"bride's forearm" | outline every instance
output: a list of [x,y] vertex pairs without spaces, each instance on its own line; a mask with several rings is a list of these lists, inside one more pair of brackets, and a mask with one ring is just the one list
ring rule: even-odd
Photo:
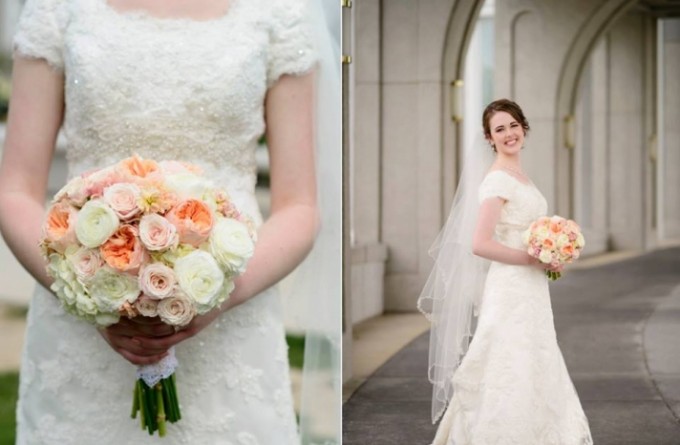
[[236,280],[236,286],[229,299],[223,307],[224,311],[247,300],[275,284],[291,272],[306,256],[312,248],[318,227],[318,215],[316,207],[300,204],[288,206],[276,212],[260,227],[254,254],[249,262],[245,273]]
[[27,271],[42,285],[48,288],[52,281],[46,272],[44,260],[41,255],[38,245],[41,231],[41,223],[44,218],[44,210],[43,205],[30,195],[16,191],[5,191],[0,194],[0,230],[9,248]]
[[482,242],[475,243],[473,246],[473,253],[478,256],[485,258],[489,260],[514,265],[532,265],[531,256],[525,251],[512,248],[504,245],[493,239],[489,239]]

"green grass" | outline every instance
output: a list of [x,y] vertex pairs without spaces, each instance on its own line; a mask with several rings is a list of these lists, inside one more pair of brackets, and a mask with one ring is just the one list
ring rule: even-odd
[[15,409],[18,396],[18,372],[11,372],[9,373],[0,373],[0,444],[14,444],[15,440]]
[[291,368],[295,368],[302,369],[304,360],[304,347],[305,343],[304,336],[287,335],[286,338],[289,347],[288,352],[289,363]]

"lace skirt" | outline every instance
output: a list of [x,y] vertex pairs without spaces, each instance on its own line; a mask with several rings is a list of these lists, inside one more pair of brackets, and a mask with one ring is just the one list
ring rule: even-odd
[[177,385],[183,419],[169,426],[166,438],[150,437],[130,415],[136,367],[114,352],[92,326],[64,313],[55,297],[42,287],[37,288],[30,307],[20,378],[20,396],[17,411],[17,445],[76,445],[203,444],[220,445],[299,444],[291,391],[286,345],[278,291],[270,289],[224,314],[199,334],[176,346],[178,360]]

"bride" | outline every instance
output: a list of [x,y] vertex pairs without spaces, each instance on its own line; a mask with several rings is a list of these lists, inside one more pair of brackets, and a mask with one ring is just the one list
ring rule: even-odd
[[547,201],[522,169],[520,158],[529,125],[520,107],[510,100],[500,99],[488,105],[483,114],[483,130],[487,144],[478,144],[465,154],[464,168],[449,219],[431,251],[436,261],[434,269],[418,301],[419,307],[432,322],[430,345],[429,378],[433,384],[432,421],[441,420],[433,445],[521,444],[526,445],[591,445],[592,441],[588,424],[557,343],[545,269],[556,271],[561,269],[542,264],[528,254],[522,242],[522,234],[533,221],[547,213]]
[[[155,363],[174,345],[180,364],[176,374],[184,419],[170,427],[162,443],[223,444],[299,444],[290,386],[280,298],[274,285],[296,267],[311,250],[319,227],[314,147],[315,76],[329,75],[314,69],[319,59],[319,41],[304,0],[170,0],[159,3],[147,0],[27,0],[16,34],[12,97],[0,175],[0,228],[13,253],[39,283],[30,307],[21,372],[17,427],[17,444],[125,444],[156,443],[129,417],[136,365]],[[50,282],[37,247],[43,217],[46,185],[56,137],[60,127],[66,137],[69,177],[110,164],[134,153],[157,160],[183,159],[200,165],[258,225],[258,243],[246,273],[238,279],[232,296],[222,307],[196,319],[179,333],[155,320],[125,320],[100,331],[65,314],[49,290]],[[264,132],[269,150],[271,181],[271,216],[263,222],[255,197],[255,146]]]

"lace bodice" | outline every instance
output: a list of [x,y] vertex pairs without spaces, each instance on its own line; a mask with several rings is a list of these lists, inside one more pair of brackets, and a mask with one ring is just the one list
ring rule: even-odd
[[251,193],[256,178],[254,149],[265,128],[263,105],[267,89],[283,73],[301,73],[309,70],[316,59],[309,23],[305,23],[304,0],[232,0],[226,15],[207,21],[156,17],[144,12],[121,12],[112,8],[105,0],[28,0],[15,40],[16,50],[22,54],[46,59],[55,69],[63,70],[65,75],[65,111],[63,130],[67,140],[67,157],[72,174],[110,163],[134,153],[157,159],[187,159],[200,164],[211,173],[219,173],[232,193]]
[[507,246],[519,249],[524,249],[521,236],[531,223],[541,216],[545,216],[547,212],[547,202],[539,190],[532,184],[526,184],[521,182],[513,176],[502,170],[494,170],[487,175],[480,186],[479,193],[480,202],[490,197],[501,197],[506,201],[502,209],[500,218],[495,230],[495,235],[498,241]]

